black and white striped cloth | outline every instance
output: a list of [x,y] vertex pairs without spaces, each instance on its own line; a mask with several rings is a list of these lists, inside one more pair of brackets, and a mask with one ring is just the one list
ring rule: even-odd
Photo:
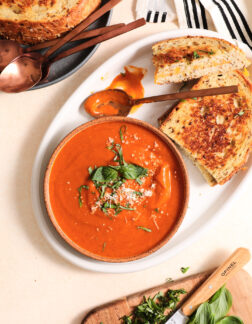
[[247,20],[249,16],[252,22],[252,11],[251,0],[138,0],[136,8],[138,18],[139,16],[144,17],[149,22],[164,22],[171,21],[177,18],[179,23],[179,28],[193,28],[215,30],[220,33],[242,42],[248,45],[251,50],[252,48],[252,33],[248,22]]

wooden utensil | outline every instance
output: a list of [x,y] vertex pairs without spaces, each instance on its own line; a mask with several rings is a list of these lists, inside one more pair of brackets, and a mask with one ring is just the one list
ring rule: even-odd
[[[83,324],[95,324],[99,323],[108,324],[120,324],[123,322],[119,319],[125,315],[130,315],[135,307],[139,305],[142,301],[144,296],[153,298],[158,292],[166,293],[168,289],[176,290],[184,288],[188,293],[185,295],[181,295],[178,307],[182,305],[188,297],[192,295],[205,281],[214,271],[208,271],[190,276],[184,277],[178,280],[171,282],[167,282],[161,285],[150,288],[147,290],[135,293],[131,295],[123,297],[119,299],[95,308],[90,311],[81,322]],[[233,304],[228,314],[240,317],[246,324],[250,323],[252,316],[252,277],[244,270],[240,270],[227,282],[226,287],[232,293]]]
[[[145,103],[149,103],[165,101],[169,100],[182,99],[194,98],[206,96],[210,96],[223,94],[236,93],[238,92],[238,88],[235,84],[234,86],[232,86],[213,88],[180,92],[163,95],[149,97],[137,99],[132,99],[125,91],[118,89],[109,89],[97,92],[89,96],[84,102],[84,107],[89,114],[96,118],[107,116],[127,116],[133,106]],[[102,112],[109,106],[114,108],[112,114],[104,113]]]
[[199,305],[206,301],[238,271],[250,260],[250,253],[248,249],[244,248],[238,248],[221,266],[216,269],[213,273],[196,291],[182,306],[165,324],[184,324],[188,321],[188,317],[197,309]]
[[111,10],[114,6],[118,4],[121,0],[111,0],[96,11],[71,31],[62,38],[57,41],[57,43],[47,50],[47,51],[43,56],[39,53],[26,53],[20,56],[15,59],[9,64],[4,68],[0,76],[0,90],[7,92],[17,92],[24,91],[34,86],[41,80],[42,76],[42,66],[48,61],[49,57],[61,47],[65,44],[70,41],[95,21],[107,12]]

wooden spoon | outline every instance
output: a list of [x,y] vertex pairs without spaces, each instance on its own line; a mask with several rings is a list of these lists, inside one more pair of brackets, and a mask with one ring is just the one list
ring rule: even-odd
[[97,118],[105,116],[127,116],[133,106],[145,103],[159,102],[163,101],[179,99],[197,98],[198,97],[218,95],[224,94],[237,93],[239,88],[235,85],[232,86],[213,88],[180,92],[163,95],[149,97],[137,99],[132,99],[125,91],[118,89],[109,89],[97,92],[89,96],[84,102],[84,107],[87,112],[94,117]]

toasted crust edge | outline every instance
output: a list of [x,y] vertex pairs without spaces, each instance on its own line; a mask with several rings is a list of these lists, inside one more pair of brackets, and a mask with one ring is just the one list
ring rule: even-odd
[[77,25],[91,14],[101,4],[101,0],[80,0],[77,5],[69,10],[66,16],[63,16],[56,19],[45,21],[29,21],[27,20],[15,21],[4,19],[0,20],[0,35],[5,38],[16,41],[23,44],[34,44],[53,39],[57,38]]
[[162,43],[169,41],[173,41],[179,39],[197,38],[206,39],[211,39],[219,41],[222,41],[227,44],[232,46],[233,48],[237,49],[243,54],[245,53],[237,46],[221,38],[206,36],[192,36],[188,35],[186,36],[172,38],[157,42],[158,43],[153,44],[152,49],[156,46],[157,46]]
[[[168,135],[167,135],[185,154],[193,163],[200,171],[202,175],[210,186],[214,186],[217,184],[222,185],[229,181],[234,175],[242,169],[248,160],[250,152],[252,151],[252,143],[251,145],[247,150],[242,161],[240,162],[226,178],[221,181],[218,182],[209,172],[190,155],[190,153],[172,138]],[[165,133],[164,130],[168,121],[175,112],[175,109],[177,105],[174,105],[174,106],[167,115],[165,119],[160,126],[159,129]],[[242,80],[252,93],[252,82],[246,77],[244,75],[240,70],[235,70],[235,71],[242,79]],[[197,84],[195,84],[194,89],[197,89]]]

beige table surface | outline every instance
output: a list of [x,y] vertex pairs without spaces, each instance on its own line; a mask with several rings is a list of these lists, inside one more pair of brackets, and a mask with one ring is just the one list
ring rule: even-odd
[[[39,90],[16,94],[8,94],[0,93],[0,146],[1,150],[0,175],[1,182],[0,193],[0,252],[0,323],[9,324],[19,323],[24,324],[34,323],[61,324],[67,323],[76,324],[80,322],[85,313],[93,307],[131,293],[162,283],[169,277],[178,278],[183,276],[179,270],[181,266],[190,266],[189,275],[214,267],[222,261],[238,246],[252,247],[252,214],[251,210],[252,188],[252,182],[238,201],[231,203],[229,210],[218,223],[195,242],[174,257],[159,265],[149,269],[135,273],[123,274],[105,274],[86,271],[71,264],[56,253],[47,242],[40,232],[32,210],[30,192],[30,184],[33,162],[40,142],[47,128],[60,108],[76,88],[103,62],[123,47],[145,36],[161,31],[177,28],[177,24],[149,24],[134,32],[124,35],[101,45],[89,62],[71,77],[55,85]],[[114,9],[112,23],[128,22],[133,19],[135,1],[127,0],[120,4]],[[252,276],[252,262],[245,267]]]

